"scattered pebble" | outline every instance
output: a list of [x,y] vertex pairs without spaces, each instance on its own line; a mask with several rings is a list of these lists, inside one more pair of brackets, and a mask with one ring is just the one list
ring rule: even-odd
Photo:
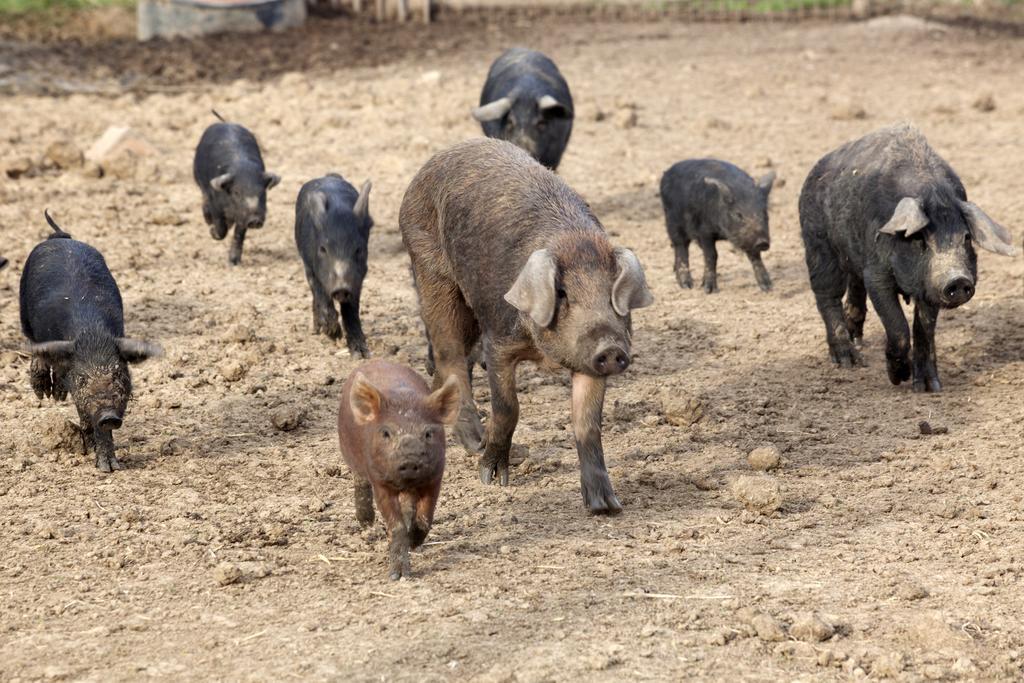
[[758,612],[753,617],[750,621],[760,639],[767,642],[778,642],[786,639],[786,633],[781,623],[772,616]]
[[737,478],[732,485],[732,491],[737,500],[742,503],[748,510],[764,514],[769,514],[779,509],[782,503],[782,497],[781,488],[777,481],[769,477],[761,475],[745,475]]
[[855,103],[838,103],[831,108],[830,116],[833,120],[842,121],[862,120],[868,118],[868,114],[864,107]]
[[224,379],[230,382],[234,382],[243,378],[246,373],[246,367],[240,361],[234,360],[227,360],[218,365],[218,372]]
[[761,471],[767,471],[779,467],[781,460],[781,456],[777,447],[773,445],[769,445],[753,449],[748,455],[748,463],[753,469]]
[[790,635],[799,640],[810,642],[822,642],[833,636],[835,632],[835,627],[823,619],[818,614],[811,612],[797,614],[790,628]]
[[948,434],[948,428],[944,426],[932,425],[926,421],[919,422],[919,430],[921,435],[929,435]]
[[236,583],[241,580],[243,573],[240,567],[229,562],[221,562],[213,569],[213,577],[216,583],[222,586],[226,586]]
[[271,415],[271,420],[274,427],[281,431],[287,432],[295,430],[301,425],[305,418],[305,411],[301,407],[293,405],[284,405],[274,409]]
[[616,126],[622,129],[631,129],[637,126],[638,122],[638,116],[635,108],[629,107],[618,110],[614,119]]
[[701,420],[704,415],[704,406],[699,399],[679,393],[663,395],[661,400],[663,413],[667,421],[672,425],[686,427],[690,426]]
[[978,97],[972,104],[973,108],[981,112],[986,113],[993,112],[996,108],[996,102],[993,93],[987,93]]
[[70,169],[77,168],[83,165],[85,160],[84,155],[81,149],[71,141],[63,140],[51,143],[46,149],[44,155],[44,160],[59,169]]
[[39,169],[32,159],[25,157],[20,157],[7,161],[4,165],[4,171],[7,177],[13,179],[18,179],[22,177],[31,177],[37,174]]
[[162,442],[159,448],[159,452],[161,456],[178,456],[183,454],[192,449],[193,445],[190,440],[182,437],[172,437]]

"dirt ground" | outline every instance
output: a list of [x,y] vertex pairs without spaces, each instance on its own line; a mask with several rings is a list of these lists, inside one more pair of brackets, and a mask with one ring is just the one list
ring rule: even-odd
[[[896,120],[914,121],[961,174],[972,199],[1020,236],[1024,228],[1022,40],[897,18],[854,24],[696,25],[523,15],[501,20],[450,16],[430,27],[399,27],[321,18],[287,35],[137,45],[123,38],[42,43],[8,35],[0,45],[0,160],[36,159],[56,140],[87,148],[110,124],[130,125],[161,152],[158,157],[98,179],[74,168],[0,179],[0,253],[11,259],[0,285],[0,680],[517,680],[1019,680],[1024,674],[1024,448],[1020,446],[1024,371],[1024,262],[981,253],[979,292],[967,306],[941,315],[937,340],[944,394],[920,396],[886,381],[881,326],[869,313],[863,370],[833,369],[806,276],[795,205],[804,175],[822,154],[844,141]],[[514,43],[542,48],[562,67],[578,102],[574,134],[560,172],[592,205],[616,242],[638,251],[658,302],[635,314],[635,364],[609,388],[604,435],[611,477],[626,510],[617,517],[590,517],[582,506],[569,417],[568,377],[523,368],[518,442],[530,450],[506,490],[480,484],[475,461],[452,443],[437,518],[426,547],[413,554],[413,580],[387,581],[382,528],[360,533],[335,432],[336,393],[356,363],[340,345],[312,335],[311,299],[293,243],[293,202],[303,181],[336,170],[357,184],[372,177],[374,227],[363,319],[373,354],[424,368],[425,342],[396,219],[406,183],[432,153],[480,131],[469,116],[490,60]],[[136,399],[116,440],[127,471],[102,476],[76,448],[66,426],[74,408],[34,399],[18,322],[17,291],[22,262],[46,229],[44,206],[75,236],[102,250],[124,293],[129,334],[162,342],[167,356],[135,368]],[[773,293],[760,293],[745,258],[722,245],[719,294],[678,290],[656,191],[661,172],[678,159],[705,155],[727,158],[751,171],[778,170],[771,208]],[[282,184],[270,192],[267,227],[250,235],[241,267],[227,265],[227,244],[210,240],[191,175],[192,152],[213,108],[255,130]],[[734,482],[748,474],[779,490],[778,510],[764,514],[743,509]],[[781,451],[781,467],[764,474],[752,471],[747,453],[765,444]],[[281,431],[274,417],[302,417],[297,430]],[[923,436],[921,420],[949,433]],[[478,378],[477,398],[486,409],[487,389]]]

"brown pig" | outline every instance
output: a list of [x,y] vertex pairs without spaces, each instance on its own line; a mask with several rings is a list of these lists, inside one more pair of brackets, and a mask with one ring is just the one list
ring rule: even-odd
[[441,485],[445,461],[445,425],[452,425],[458,417],[459,403],[458,383],[452,378],[432,394],[423,378],[406,366],[375,360],[365,364],[351,374],[343,386],[338,417],[339,447],[353,477],[356,519],[365,527],[374,521],[374,500],[384,520],[389,538],[389,577],[394,580],[410,574],[409,550],[421,545],[429,532]]
[[[480,480],[508,485],[509,450],[520,413],[514,373],[522,360],[567,368],[572,374],[572,421],[581,469],[581,487],[585,504],[593,514],[621,511],[605,466],[601,437],[602,410],[607,377],[623,372],[630,365],[631,310],[653,303],[641,265],[632,250],[613,246],[586,202],[554,174],[517,147],[501,140],[476,138],[433,156],[418,173],[404,196],[399,220],[404,242],[409,253],[428,337],[432,343],[436,367],[434,387],[457,377],[462,401],[455,433],[467,450],[481,452]],[[485,438],[473,400],[466,358],[481,337],[493,409]]]

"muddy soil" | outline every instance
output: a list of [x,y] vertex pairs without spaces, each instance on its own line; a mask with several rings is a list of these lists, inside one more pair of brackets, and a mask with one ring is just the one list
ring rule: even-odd
[[[58,140],[86,148],[110,125],[129,125],[160,151],[158,157],[102,177],[51,168],[0,181],[0,251],[11,260],[0,286],[0,680],[521,680],[845,680],[853,678],[1019,680],[1024,673],[1024,448],[1020,446],[1024,373],[1024,262],[981,253],[979,292],[967,306],[941,315],[937,340],[944,393],[920,396],[886,381],[881,325],[868,315],[864,369],[833,369],[806,276],[796,210],[798,190],[810,165],[835,145],[895,120],[913,120],[962,175],[971,198],[1012,229],[1024,230],[1022,41],[908,20],[865,24],[710,25],[618,23],[524,16],[504,23],[448,17],[429,29],[318,19],[303,30],[271,37],[132,45],[125,42],[2,43],[0,58],[18,74],[0,103],[4,168],[38,160]],[[357,363],[341,345],[313,335],[310,296],[292,238],[294,199],[302,182],[331,170],[373,185],[374,228],[363,318],[372,353],[424,369],[425,345],[396,218],[405,186],[430,154],[480,131],[469,117],[490,59],[513,43],[536,45],[558,61],[578,100],[576,127],[560,173],[588,199],[616,242],[638,251],[658,302],[634,315],[636,359],[607,393],[605,444],[612,480],[626,510],[617,517],[590,517],[581,505],[566,374],[520,371],[521,420],[515,441],[529,450],[506,489],[479,484],[476,463],[453,443],[433,533],[413,558],[413,580],[387,581],[383,530],[359,531],[334,429],[338,386]],[[47,232],[43,208],[48,206],[70,233],[102,250],[124,293],[129,334],[161,341],[168,354],[135,370],[136,399],[116,440],[127,471],[102,476],[76,446],[73,407],[34,399],[18,322],[17,283],[27,253]],[[727,158],[754,172],[777,169],[767,264],[777,287],[762,294],[744,257],[722,247],[717,295],[677,288],[657,194],[660,173],[678,159],[705,155]],[[282,184],[270,192],[268,225],[250,235],[241,267],[227,265],[227,244],[210,240],[191,175],[191,154],[213,108],[253,128]],[[58,81],[96,86],[97,91],[57,97],[41,94]],[[486,384],[477,380],[477,397],[486,408]]]

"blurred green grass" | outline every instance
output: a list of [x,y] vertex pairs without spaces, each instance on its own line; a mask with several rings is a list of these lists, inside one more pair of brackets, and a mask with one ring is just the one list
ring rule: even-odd
[[135,6],[137,0],[0,0],[0,14],[18,14],[34,12],[44,12],[50,10],[70,10],[94,8],[106,6],[129,7]]

